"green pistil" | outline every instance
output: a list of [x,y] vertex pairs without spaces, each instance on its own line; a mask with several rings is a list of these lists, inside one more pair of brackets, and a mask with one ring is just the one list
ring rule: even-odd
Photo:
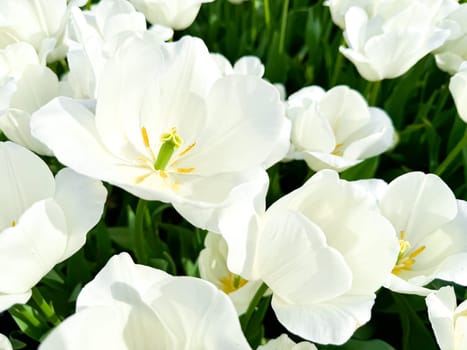
[[155,170],[164,170],[169,162],[175,150],[180,147],[183,142],[176,129],[177,128],[172,128],[170,132],[161,135],[161,140],[162,144],[161,146],[154,165]]

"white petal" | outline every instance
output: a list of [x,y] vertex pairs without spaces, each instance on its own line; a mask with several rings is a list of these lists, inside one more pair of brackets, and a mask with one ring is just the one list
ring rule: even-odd
[[102,214],[107,193],[105,188],[100,181],[95,180],[76,173],[70,169],[66,168],[60,171],[56,176],[56,190],[54,199],[60,206],[64,213],[68,229],[68,240],[67,245],[61,260],[67,259],[84,245],[87,233],[98,221]]
[[382,213],[390,220],[398,233],[404,231],[406,238],[412,246],[416,247],[424,237],[455,217],[457,213],[457,204],[454,195],[447,185],[437,176],[433,174],[424,174],[420,172],[411,172],[398,177],[389,184],[387,191],[381,202]]
[[[341,254],[333,248],[327,245],[325,236],[319,227],[298,212],[290,211],[272,211],[267,213],[267,220],[258,241],[257,252],[258,256],[256,261],[261,277],[276,295],[286,302],[300,305],[317,303],[334,298],[345,293],[350,289],[352,282],[352,273]],[[331,281],[328,276],[333,276]]]
[[423,296],[426,296],[432,292],[433,290],[422,287],[416,284],[413,284],[393,274],[390,274],[384,284],[384,286],[394,292],[405,294],[411,294]]
[[443,287],[439,290],[427,296],[425,300],[427,305],[428,315],[430,322],[436,337],[437,342],[441,349],[455,349],[454,344],[454,311],[456,307],[456,299],[453,288],[450,286]]
[[459,72],[452,77],[449,84],[449,89],[452,95],[459,115],[464,122],[467,122],[467,70]]
[[0,172],[0,201],[4,201],[2,205],[2,211],[0,214],[0,229],[10,226],[13,221],[17,221],[22,213],[35,202],[53,196],[55,189],[53,176],[46,164],[41,159],[31,152],[16,144],[9,142],[4,142],[0,144],[0,162],[2,169]]
[[171,348],[187,348],[213,350],[220,349],[250,349],[248,344],[241,330],[239,321],[235,310],[230,300],[226,295],[211,284],[203,280],[190,277],[177,277],[155,286],[153,291],[148,292],[148,295],[159,295],[150,303],[154,311],[167,327],[177,338],[177,345]]
[[13,350],[12,346],[8,338],[2,334],[0,334],[0,350]]
[[264,66],[259,58],[255,56],[244,56],[234,63],[233,69],[236,74],[249,75],[253,75],[261,78],[264,74]]
[[257,350],[318,350],[314,344],[307,342],[301,342],[297,344],[289,338],[287,334],[283,334],[275,339],[269,340],[267,344],[258,347]]
[[331,344],[340,345],[347,341],[352,335],[356,329],[370,320],[371,314],[371,309],[374,303],[375,296],[346,296],[334,299],[328,303],[319,303],[308,305],[304,305],[288,304],[278,298],[274,295],[272,301],[272,306],[278,319],[289,331],[300,336],[305,339],[322,344]]
[[0,291],[4,293],[25,293],[30,289],[59,262],[65,248],[67,239],[65,218],[61,209],[51,198],[36,203],[23,214],[15,226],[4,230],[0,235]]
[[[24,293],[12,294],[7,293],[7,294],[0,293],[0,312],[2,312],[8,309],[15,304],[25,304],[30,298],[32,294],[31,290],[28,291]],[[1,350],[1,346],[0,345],[0,350]]]

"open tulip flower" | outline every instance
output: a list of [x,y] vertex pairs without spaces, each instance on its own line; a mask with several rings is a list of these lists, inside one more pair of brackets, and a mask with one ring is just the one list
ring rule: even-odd
[[76,312],[56,328],[42,343],[39,350],[69,350],[76,349],[99,350],[104,349],[123,350],[159,348],[164,349],[205,349],[209,350],[226,349],[250,349],[241,329],[235,310],[229,298],[210,283],[193,277],[173,277],[163,271],[143,265],[134,264],[130,256],[124,252],[111,258],[106,265],[91,282],[84,286],[77,299]]
[[439,22],[459,5],[453,0],[389,0],[387,1],[377,1],[371,11],[357,6],[350,7],[345,14],[345,30],[344,35],[348,47],[341,47],[339,51],[355,65],[361,76],[370,81],[377,81],[387,78],[395,78],[405,73],[418,61],[427,54],[443,45],[450,35],[450,31],[439,27]]
[[3,202],[0,217],[0,311],[6,310],[13,304],[26,302],[31,294],[31,288],[58,263],[68,258],[84,245],[87,233],[101,217],[106,196],[106,190],[100,182],[80,175],[69,169],[63,169],[54,177],[44,162],[31,152],[11,142],[1,142],[0,147],[0,163],[1,169],[0,198]]
[[391,119],[383,110],[375,107],[369,107],[361,95],[356,91],[344,86],[337,86],[326,92],[318,86],[311,86],[302,89],[290,96],[287,102],[287,115],[292,120],[291,147],[288,157],[295,159],[304,159],[310,168],[316,171],[327,168],[342,171],[359,163],[365,159],[382,153],[394,144],[395,134]]
[[[357,185],[340,179],[335,171],[323,170],[316,174],[301,187],[275,202],[264,214],[258,216],[256,225],[252,223],[250,232],[239,232],[235,230],[222,232],[226,239],[229,250],[228,262],[230,270],[249,280],[262,279],[273,293],[272,306],[279,321],[291,332],[313,342],[324,344],[342,344],[349,339],[355,330],[369,320],[376,292],[383,284],[397,259],[398,245],[394,230],[391,225],[379,212],[374,198]],[[340,213],[336,221],[335,213]]]
[[125,41],[112,59],[108,61],[101,78],[95,114],[78,103],[66,98],[57,98],[34,114],[32,120],[33,135],[50,147],[59,161],[80,173],[112,183],[144,199],[171,202],[177,211],[196,226],[219,232],[218,223],[222,216],[223,209],[264,197],[268,181],[264,166],[282,159],[290,145],[283,137],[283,129],[289,126],[279,94],[273,85],[256,76],[235,74],[223,76],[201,40],[188,36],[175,43],[156,43],[151,39],[133,37]]
[[432,291],[423,287],[435,279],[451,281],[463,285],[467,285],[467,275],[465,267],[467,260],[467,237],[464,230],[467,225],[467,202],[456,199],[453,193],[441,178],[433,174],[425,174],[421,172],[411,172],[398,177],[388,184],[382,183],[375,192],[379,199],[382,214],[392,223],[398,236],[400,248],[397,261],[385,286],[396,292],[422,295],[426,295]]
[[428,316],[438,344],[441,350],[462,350],[467,348],[467,300],[457,306],[455,293],[452,286],[446,286],[426,297],[426,303],[428,310]]

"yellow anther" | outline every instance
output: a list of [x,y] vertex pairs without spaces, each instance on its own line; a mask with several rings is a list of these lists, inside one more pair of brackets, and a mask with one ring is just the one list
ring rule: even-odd
[[233,292],[239,289],[245,285],[248,281],[242,278],[242,277],[229,272],[227,276],[222,277],[220,280],[222,286],[221,288],[224,292],[228,294]]
[[426,246],[421,246],[410,253],[406,254],[411,250],[411,245],[409,241],[405,240],[405,231],[400,231],[400,237],[399,241],[400,249],[397,260],[396,264],[393,268],[392,273],[397,275],[403,271],[410,271],[415,263],[416,261],[414,258],[421,254],[426,248]]
[[146,128],[144,127],[142,127],[141,130],[143,140],[145,147],[149,148],[150,147],[149,140]]
[[336,144],[335,148],[331,153],[331,154],[339,156],[342,156],[343,154],[342,149],[341,151],[341,146],[342,148],[343,144]]
[[168,176],[166,172],[164,171],[159,171],[160,176],[164,179],[168,178]]
[[194,143],[193,143],[187,147],[181,152],[180,152],[179,156],[181,157],[185,155],[189,152],[196,146],[196,142]]
[[196,169],[192,167],[193,168],[177,168],[177,172],[180,173],[185,174],[193,172]]
[[15,227],[16,226],[16,222],[14,219],[11,224],[11,227]]
[[138,184],[140,184],[142,182],[152,174],[152,172],[148,172],[150,173],[147,173],[143,175],[139,176],[135,179],[135,183]]

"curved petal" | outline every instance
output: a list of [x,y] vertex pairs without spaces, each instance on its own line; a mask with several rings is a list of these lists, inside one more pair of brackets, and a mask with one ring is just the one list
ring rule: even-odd
[[143,295],[155,284],[160,283],[171,276],[162,271],[143,265],[135,264],[132,260],[128,253],[121,253],[118,255],[114,255],[94,278],[93,280],[84,286],[79,295],[76,304],[77,311],[90,307],[101,306],[111,306],[117,303],[135,304],[140,301]]
[[0,230],[11,225],[13,222],[17,221],[22,213],[34,203],[45,198],[52,197],[55,190],[55,186],[53,176],[46,164],[37,156],[33,153],[18,145],[11,142],[2,142],[0,145],[0,162],[2,170],[0,173],[0,198],[2,210],[0,214]]
[[413,284],[393,274],[390,274],[384,284],[384,286],[392,291],[399,293],[406,294],[412,294],[422,296],[426,296],[434,291],[433,290],[422,287],[416,284]]
[[467,70],[465,69],[451,77],[449,85],[449,89],[454,100],[458,114],[464,122],[467,122],[467,97],[466,99],[467,93]]
[[[284,210],[267,212],[265,224],[258,241],[256,263],[261,277],[277,297],[289,304],[306,305],[322,302],[339,296],[345,293],[352,287],[352,272],[339,251],[329,246],[323,233],[319,227],[298,212]],[[334,276],[330,280],[329,276]]]
[[225,172],[236,171],[243,171],[264,162],[271,153],[271,144],[275,144],[280,137],[285,121],[284,107],[274,86],[259,78],[252,76],[230,75],[218,80],[212,88],[207,100],[207,111],[208,115],[207,126],[197,141],[197,151],[186,155],[180,162],[185,167],[195,167],[197,174],[208,175]]
[[339,345],[344,343],[351,337],[355,330],[370,320],[371,314],[371,309],[374,303],[375,295],[367,296],[346,296],[333,299],[328,303],[319,303],[308,305],[303,305],[289,304],[274,295],[272,301],[272,306],[279,321],[291,332],[298,335],[303,338],[321,344],[332,344]]
[[200,279],[182,276],[182,277],[171,278],[167,282],[155,285],[153,291],[148,291],[147,295],[156,296],[151,303],[152,308],[159,318],[164,321],[164,325],[176,336],[176,344],[171,348],[187,348],[212,350],[223,349],[250,349],[248,344],[241,330],[237,314],[230,299],[213,285]]
[[452,220],[457,214],[457,203],[454,195],[448,186],[437,176],[433,174],[424,174],[420,172],[411,172],[398,177],[389,184],[386,192],[381,201],[381,208],[383,215],[389,219],[398,233],[403,231],[412,246],[418,246],[419,242],[427,235],[437,229],[442,225]]
[[[30,298],[32,294],[31,290],[28,291],[24,293],[12,294],[6,294],[0,293],[0,312],[2,312],[8,309],[15,304],[25,304]],[[0,350],[2,349],[0,344]]]
[[8,338],[2,334],[0,334],[0,350],[13,350],[12,346]]
[[67,239],[65,218],[61,209],[52,199],[38,201],[23,214],[15,226],[4,230],[0,235],[0,293],[24,293],[28,291],[47,273],[59,262],[65,248]]
[[102,214],[107,193],[105,188],[100,181],[95,180],[76,173],[70,169],[66,168],[58,172],[55,178],[56,184],[55,201],[59,204],[64,213],[67,224],[68,241],[61,260],[65,260],[73,254],[83,246],[86,240],[86,235],[91,228],[97,223]]
[[455,337],[454,324],[454,312],[456,308],[456,298],[453,287],[449,286],[446,286],[427,296],[425,300],[427,306],[428,316],[435,335],[437,342],[441,349],[455,349],[454,342]]

